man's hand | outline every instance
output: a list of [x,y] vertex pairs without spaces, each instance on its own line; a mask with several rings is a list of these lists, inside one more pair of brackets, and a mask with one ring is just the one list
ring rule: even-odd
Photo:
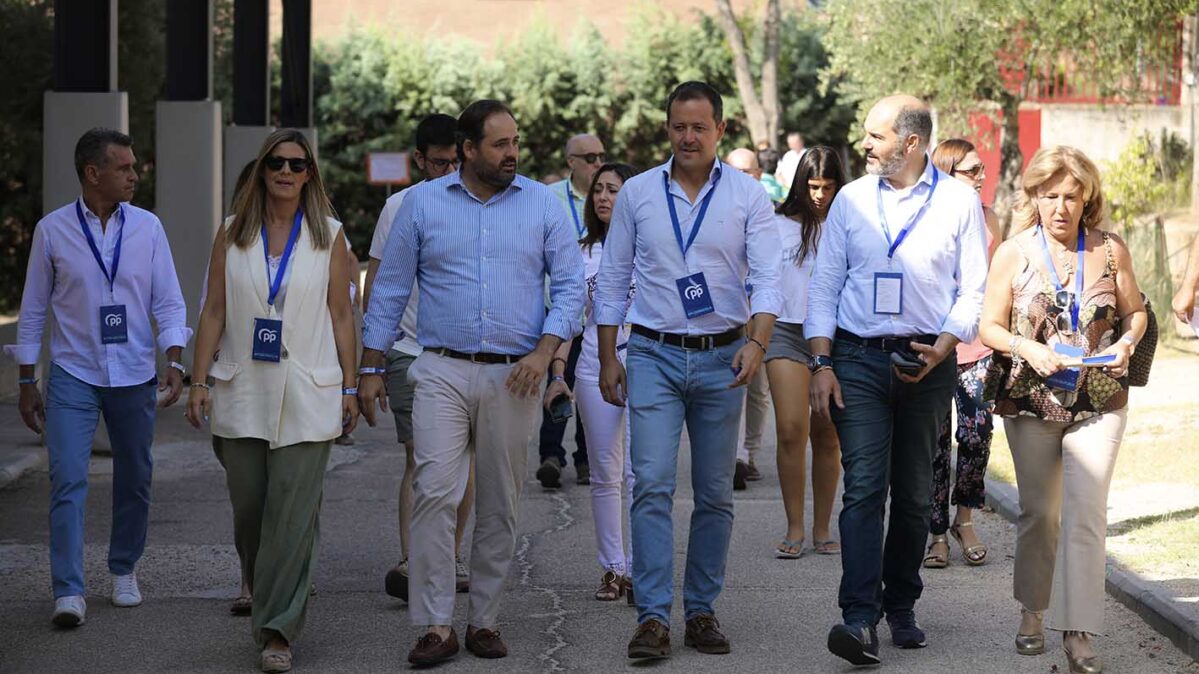
[[810,385],[810,399],[811,411],[827,421],[831,422],[831,405],[835,404],[839,410],[845,408],[840,385],[832,368],[826,368],[812,375]]
[[621,407],[625,407],[628,393],[626,369],[619,359],[614,356],[609,359],[602,359],[599,384],[603,399],[610,404]]
[[1194,314],[1196,295],[1196,291],[1195,287],[1184,282],[1178,290],[1172,300],[1172,309],[1175,315],[1179,320],[1189,323]]
[[173,367],[168,367],[164,376],[158,387],[159,393],[169,390],[169,394],[157,404],[158,408],[164,408],[169,407],[175,403],[179,398],[181,394],[183,383],[183,376],[181,372]]
[[913,341],[909,343],[913,350],[919,354],[925,363],[925,367],[913,376],[908,376],[893,366],[895,373],[900,380],[910,384],[919,382],[948,356],[949,352],[953,347],[945,349]]
[[544,353],[542,349],[537,349],[520,359],[512,369],[505,383],[506,387],[511,394],[520,398],[535,396],[540,390],[540,386],[546,375],[553,352]]
[[347,435],[353,432],[358,422],[359,412],[358,401],[356,397],[349,395],[342,395],[341,406],[343,426],[343,434]]
[[358,408],[362,415],[366,418],[368,425],[372,427],[376,426],[375,405],[377,405],[379,411],[385,414],[388,410],[388,404],[387,393],[383,376],[378,374],[360,375],[358,386]]
[[765,352],[758,344],[752,341],[748,341],[740,347],[733,358],[732,365],[735,376],[728,388],[733,388],[745,385],[755,376],[761,365]]
[[45,419],[45,410],[42,398],[36,384],[21,384],[19,398],[19,410],[23,421],[28,428],[34,432],[39,434],[43,431]]

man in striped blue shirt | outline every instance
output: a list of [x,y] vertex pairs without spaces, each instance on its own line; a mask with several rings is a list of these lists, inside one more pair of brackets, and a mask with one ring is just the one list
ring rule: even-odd
[[[498,101],[484,100],[471,104],[458,118],[457,145],[461,170],[411,188],[396,217],[375,280],[365,326],[359,395],[369,424],[375,425],[375,409],[387,412],[384,384],[386,352],[400,335],[399,324],[415,280],[421,293],[416,338],[424,350],[407,371],[414,388],[413,423],[415,470],[410,573],[410,613],[413,624],[428,626],[407,658],[415,665],[431,665],[454,657],[459,647],[452,625],[455,592],[454,537],[455,510],[467,482],[471,447],[477,463],[476,520],[471,553],[471,584],[465,647],[480,658],[503,658],[508,652],[496,629],[502,587],[515,549],[517,505],[526,470],[526,451],[540,414],[540,394],[553,352],[578,332],[584,297],[584,265],[569,216],[546,186],[516,174],[519,140],[516,121],[507,107]],[[549,275],[552,306],[547,313],[543,302],[543,278]]]

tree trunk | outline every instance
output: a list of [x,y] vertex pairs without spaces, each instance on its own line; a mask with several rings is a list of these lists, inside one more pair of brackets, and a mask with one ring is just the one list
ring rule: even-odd
[[[729,0],[716,0],[719,19],[733,54],[733,66],[738,94],[744,108],[751,139],[755,145],[762,142],[773,144],[773,140],[770,138],[766,111],[756,92],[751,71],[745,36],[738,25]],[[777,4],[777,0],[771,0],[771,4]],[[777,90],[775,94],[777,108]]]
[[1000,149],[1000,175],[997,187],[993,209],[999,220],[1004,239],[1008,237],[1012,220],[1011,216],[1014,199],[1020,188],[1020,180],[1023,168],[1023,158],[1019,143],[1019,110],[1020,98],[1009,93],[1004,93],[1000,101],[1003,118],[1002,138]]
[[[780,128],[782,119],[778,88],[778,64],[780,48],[779,31],[781,20],[780,0],[768,0],[765,12],[763,25],[764,39],[764,57],[761,76],[761,97],[766,126],[766,136],[765,140],[769,147],[776,149],[780,135]],[[755,138],[755,143],[760,142]]]

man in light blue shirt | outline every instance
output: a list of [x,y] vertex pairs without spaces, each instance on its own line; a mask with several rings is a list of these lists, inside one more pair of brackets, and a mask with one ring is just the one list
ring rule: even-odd
[[[831,652],[859,666],[879,663],[876,624],[885,614],[894,644],[901,649],[925,647],[926,636],[914,618],[914,606],[923,589],[919,571],[929,527],[932,463],[941,421],[948,412],[956,380],[955,344],[972,340],[977,332],[987,268],[984,217],[976,191],[938,171],[926,154],[931,140],[932,118],[926,104],[908,95],[880,100],[866,117],[864,146],[869,174],[843,187],[831,205],[817,253],[804,329],[812,347],[811,411],[831,419],[837,426],[841,446],[845,488],[840,523],[843,574],[838,596],[845,623],[833,627],[827,642]],[[890,520],[884,545],[884,512],[890,491]]]
[[[680,435],[685,422],[690,440],[695,507],[691,520],[684,587],[687,644],[707,653],[730,653],[729,641],[720,631],[712,607],[722,588],[733,517],[733,477],[739,420],[745,385],[759,370],[782,299],[777,289],[780,246],[771,203],[757,180],[717,161],[716,150],[725,128],[720,94],[704,82],[680,84],[666,101],[667,129],[673,152],[671,160],[627,181],[618,196],[604,250],[595,293],[602,394],[609,403],[629,407],[631,418],[631,459],[636,477],[632,508],[633,581],[640,623],[628,647],[629,658],[655,658],[670,655],[669,625],[673,593],[673,534],[671,518]],[[624,322],[628,287],[634,274],[638,290],[627,315],[633,331],[627,347],[627,374],[616,353],[617,330]],[[746,293],[747,279],[754,289],[752,300]]]
[[[521,486],[526,478],[526,453],[540,410],[540,395],[551,358],[560,343],[578,334],[584,297],[584,264],[567,214],[547,187],[516,174],[519,140],[516,122],[508,108],[496,100],[471,103],[458,118],[457,137],[461,170],[409,189],[385,246],[366,316],[359,396],[369,423],[375,424],[375,406],[386,412],[386,352],[400,335],[399,323],[416,279],[421,291],[416,337],[424,351],[409,368],[408,377],[413,384],[414,506],[409,564],[411,621],[426,629],[408,656],[412,664],[425,667],[452,658],[458,651],[457,635],[452,628],[455,588],[454,535],[455,511],[465,488],[472,448],[477,462],[476,521],[472,544],[466,649],[483,658],[504,657],[508,650],[496,630],[500,598],[515,547],[517,510]],[[549,276],[552,307],[547,315],[543,301],[543,278]]]

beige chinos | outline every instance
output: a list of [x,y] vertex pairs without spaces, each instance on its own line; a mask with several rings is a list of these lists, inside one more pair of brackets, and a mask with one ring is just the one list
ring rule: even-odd
[[1073,423],[1051,422],[1032,417],[1006,417],[1003,422],[1015,464],[1020,506],[1014,572],[1014,597],[1029,611],[1048,611],[1046,624],[1050,629],[1102,634],[1105,594],[1105,543],[1107,520],[1107,495],[1126,423],[1125,408]]

